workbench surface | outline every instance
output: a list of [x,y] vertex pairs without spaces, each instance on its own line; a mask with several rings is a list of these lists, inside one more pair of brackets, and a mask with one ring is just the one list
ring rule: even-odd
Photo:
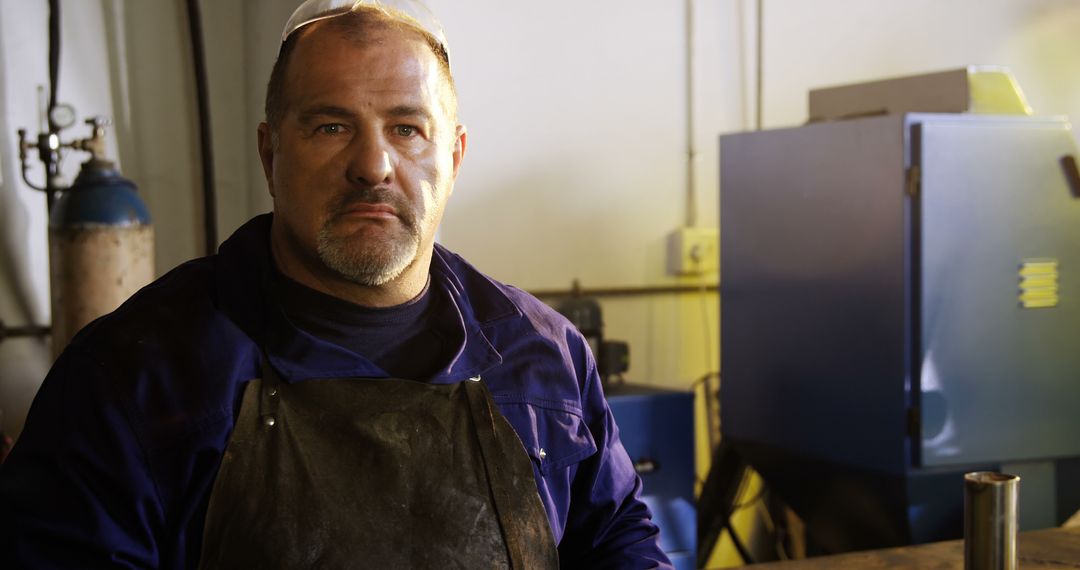
[[[963,541],[957,540],[922,545],[858,552],[793,561],[764,563],[745,567],[755,570],[862,570],[908,569],[931,570],[963,570]],[[1066,528],[1057,528],[1020,533],[1018,537],[1018,566],[1022,570],[1080,569],[1080,527]]]

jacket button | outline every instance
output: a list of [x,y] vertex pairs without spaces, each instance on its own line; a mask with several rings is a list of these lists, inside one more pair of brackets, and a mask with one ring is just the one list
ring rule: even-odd
[[538,456],[541,461],[543,461],[546,457],[546,451],[542,448],[539,449]]
[[276,421],[274,417],[272,416],[266,416],[264,419],[264,425],[267,427],[271,427],[275,425]]
[[470,378],[468,379],[471,381],[478,382],[481,380],[481,376],[478,375]]
[[278,392],[277,388],[269,388],[267,392],[268,396],[272,397],[277,396]]

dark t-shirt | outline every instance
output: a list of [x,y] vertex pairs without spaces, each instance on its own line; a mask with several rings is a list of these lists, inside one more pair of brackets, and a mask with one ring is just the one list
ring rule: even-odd
[[415,299],[400,305],[383,308],[374,308],[358,305],[315,290],[277,273],[274,280],[273,289],[285,314],[296,327],[316,337],[338,345],[365,357],[396,378],[425,381],[441,369],[450,360],[452,347],[438,329],[438,316],[445,305],[445,300],[439,291],[433,291],[429,283]]

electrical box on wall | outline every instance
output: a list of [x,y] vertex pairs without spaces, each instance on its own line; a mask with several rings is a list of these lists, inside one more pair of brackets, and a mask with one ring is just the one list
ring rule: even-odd
[[719,228],[682,227],[677,229],[668,235],[668,247],[667,266],[669,274],[686,276],[701,275],[718,271],[719,261]]

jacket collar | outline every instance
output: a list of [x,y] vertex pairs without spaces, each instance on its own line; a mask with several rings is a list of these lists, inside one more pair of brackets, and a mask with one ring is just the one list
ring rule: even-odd
[[[269,285],[274,268],[268,239],[273,215],[265,214],[254,218],[242,226],[222,244],[215,259],[217,296],[221,310],[243,330],[265,353],[269,362],[287,382],[321,378],[367,377],[388,377],[387,373],[367,359],[344,348],[317,338],[296,328],[273,300]],[[431,266],[432,285],[442,288],[450,302],[446,304],[441,319],[458,347],[454,357],[430,381],[434,383],[453,383],[479,376],[502,362],[502,357],[484,334],[484,329],[501,320],[522,315],[521,311],[495,282],[479,272],[459,256],[436,244]]]

